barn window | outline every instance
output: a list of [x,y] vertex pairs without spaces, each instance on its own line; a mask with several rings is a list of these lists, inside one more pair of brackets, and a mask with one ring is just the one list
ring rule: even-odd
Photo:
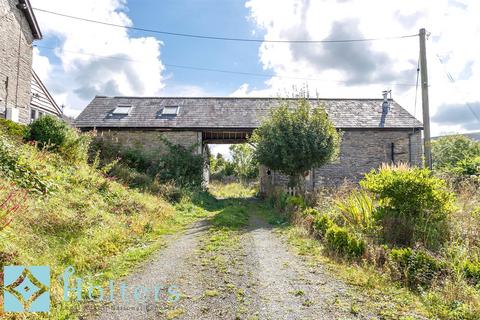
[[132,108],[131,106],[119,106],[115,108],[112,113],[114,115],[128,115],[130,112]]
[[173,116],[177,115],[178,113],[179,107],[177,106],[165,106],[162,111],[162,115]]

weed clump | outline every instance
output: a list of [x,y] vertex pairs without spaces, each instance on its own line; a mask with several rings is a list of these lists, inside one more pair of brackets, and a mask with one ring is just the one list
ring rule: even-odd
[[315,217],[313,221],[313,227],[314,231],[318,237],[323,238],[325,235],[328,229],[330,229],[334,224],[334,222],[328,216],[324,214],[320,214]]
[[333,224],[325,233],[325,237],[327,248],[332,251],[340,254],[347,257],[352,258],[357,258],[362,256],[365,252],[366,248],[366,244],[363,240],[359,239],[345,228],[340,227]]
[[415,290],[419,288],[426,288],[431,286],[434,279],[438,277],[446,271],[446,264],[424,251],[420,250],[414,250],[410,248],[403,248],[401,249],[392,249],[389,256],[390,256],[392,267],[392,276],[403,283],[407,287]]

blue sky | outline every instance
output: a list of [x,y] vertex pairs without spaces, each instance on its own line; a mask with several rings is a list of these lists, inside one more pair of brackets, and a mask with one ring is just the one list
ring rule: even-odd
[[[179,87],[191,86],[199,90],[192,90],[192,94],[224,96],[233,92],[246,82],[244,77],[248,77],[248,83],[255,88],[265,88],[264,77],[228,74],[220,72],[192,70],[168,65],[190,66],[204,68],[256,73],[266,73],[259,59],[259,51],[260,43],[247,43],[231,41],[204,40],[156,34],[134,30],[128,30],[128,36],[133,38],[148,37],[154,37],[162,42],[161,49],[161,62],[166,65],[163,71],[165,88],[163,93],[167,95],[176,95]],[[249,17],[249,12],[243,1],[229,1],[199,0],[195,1],[179,0],[156,1],[152,0],[128,1],[126,8],[121,8],[131,20],[134,26],[149,29],[188,33],[202,34],[244,38],[262,38],[263,32]],[[43,40],[37,43],[41,55],[47,57],[52,65],[61,64],[61,60],[54,50],[41,47],[60,48],[64,35],[46,32]],[[87,22],[80,22],[60,17],[66,23],[78,24],[80,32],[82,24],[91,25]],[[89,17],[76,14],[67,7],[63,11],[57,8],[53,11],[83,17]],[[48,13],[38,12],[40,20],[53,18]],[[109,31],[110,27],[96,26],[99,31]],[[38,8],[42,8],[42,0],[34,1],[34,5],[38,4]],[[136,61],[135,56],[130,57]]]
[[[157,1],[151,0],[142,0],[129,3],[129,14],[135,25],[144,26],[149,29],[164,30],[172,30],[176,32],[241,37],[247,38],[254,37],[262,38],[262,34],[253,22],[248,20],[249,13],[243,1],[230,0],[226,1],[200,0],[196,1],[180,0]],[[211,68],[262,73],[263,70],[258,58],[259,43],[241,43],[229,41],[201,40],[169,36],[157,36],[164,44],[162,52],[163,63],[181,65],[190,65]],[[166,73],[172,76],[167,81],[167,88],[185,84],[200,86],[207,92],[217,95],[227,95],[235,90],[244,83],[244,76],[239,76],[214,72],[196,71],[166,67]],[[255,86],[262,87],[264,79],[252,77],[248,81]],[[134,31],[131,36],[141,36],[146,34]],[[256,34],[252,34],[254,30]]]
[[[306,44],[252,43],[193,39],[134,31],[74,20],[37,11],[36,15],[44,35],[44,40],[36,42],[37,47],[34,51],[34,67],[58,102],[65,105],[67,114],[75,116],[97,95],[170,96],[274,96],[291,91],[292,87],[308,86],[312,94],[318,92],[320,97],[380,98],[383,90],[393,89],[393,98],[416,117],[421,118],[419,95],[415,106],[415,78],[418,59],[418,38],[348,44]],[[73,1],[51,0],[31,0],[34,7],[74,16],[122,25],[175,32],[225,37],[289,40],[308,39],[333,39],[386,37],[418,33],[419,27],[425,27],[432,34],[427,43],[433,135],[480,130],[480,91],[480,43],[470,40],[480,38],[480,2],[473,0],[393,0],[389,1],[373,0],[227,0],[223,1],[203,0],[93,0]],[[167,66],[170,64],[274,75],[276,77],[260,77],[183,69]],[[315,78],[323,81],[290,80],[291,76],[303,78]],[[451,84],[446,74],[450,75],[457,81]],[[410,86],[397,86],[405,82]]]

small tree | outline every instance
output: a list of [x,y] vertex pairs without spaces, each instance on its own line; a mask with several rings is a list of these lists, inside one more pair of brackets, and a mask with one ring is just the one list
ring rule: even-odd
[[222,179],[226,177],[234,175],[234,168],[233,163],[232,163],[224,158],[222,154],[218,153],[216,157],[211,156],[210,159],[210,171],[212,175],[212,179],[214,177],[218,179]]
[[254,158],[253,149],[250,145],[246,144],[239,144],[237,145],[231,145],[230,150],[232,157],[232,162],[235,170],[235,174],[242,182],[248,179],[255,178],[258,173],[258,167],[256,162]]
[[341,138],[328,117],[324,107],[320,104],[313,108],[309,100],[302,98],[296,100],[290,99],[283,100],[278,107],[272,111],[271,118],[262,123],[260,127],[255,130],[252,136],[252,142],[256,144],[255,157],[259,163],[289,176],[289,186],[298,186],[305,172],[315,167],[319,167],[329,162],[337,154]]

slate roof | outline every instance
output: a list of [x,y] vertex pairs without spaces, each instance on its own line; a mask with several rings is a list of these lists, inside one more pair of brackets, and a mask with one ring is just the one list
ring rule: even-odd
[[29,0],[19,0],[18,3],[17,8],[23,12],[26,18],[32,33],[33,37],[37,40],[42,40],[43,36],[35,16],[33,9]]
[[[97,96],[92,101],[75,120],[75,125],[80,128],[147,128],[170,129],[236,129],[246,129],[255,128],[270,114],[270,110],[279,104],[279,99],[271,98],[186,97],[106,97]],[[337,128],[423,128],[422,124],[398,104],[395,100],[390,100],[390,106],[387,111],[383,106],[383,99],[311,99],[313,105],[322,103]],[[163,106],[179,106],[179,112],[177,116],[161,116]],[[118,106],[133,106],[129,115],[113,115],[112,111]]]

